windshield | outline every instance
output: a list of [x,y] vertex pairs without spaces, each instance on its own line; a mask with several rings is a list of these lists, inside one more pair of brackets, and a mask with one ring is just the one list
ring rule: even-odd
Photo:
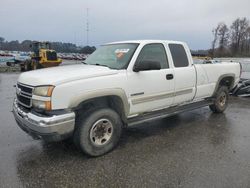
[[106,45],[102,46],[99,48],[92,54],[88,57],[84,63],[91,65],[95,65],[106,66],[112,69],[126,69],[135,51],[139,44],[133,43],[124,43],[120,44],[114,44]]

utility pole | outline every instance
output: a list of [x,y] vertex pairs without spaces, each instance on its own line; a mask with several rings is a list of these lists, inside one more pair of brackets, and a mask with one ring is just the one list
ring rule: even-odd
[[86,44],[88,47],[89,43],[89,8],[87,8],[86,11]]

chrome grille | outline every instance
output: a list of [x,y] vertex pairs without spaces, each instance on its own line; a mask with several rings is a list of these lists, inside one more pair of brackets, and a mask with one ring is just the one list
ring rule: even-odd
[[16,91],[17,99],[18,104],[27,108],[31,108],[32,104],[32,100],[31,99],[32,97],[33,87],[19,83],[18,83],[16,87]]

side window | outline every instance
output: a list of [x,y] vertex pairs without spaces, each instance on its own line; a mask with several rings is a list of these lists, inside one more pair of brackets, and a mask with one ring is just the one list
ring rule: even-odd
[[189,62],[187,56],[187,55],[183,46],[184,45],[178,44],[169,44],[169,46],[173,60],[174,66],[177,67],[185,67],[189,66]]
[[143,61],[152,61],[159,62],[161,65],[161,69],[169,68],[168,62],[165,49],[163,45],[161,44],[148,44],[143,47],[137,59],[136,63],[141,63]]

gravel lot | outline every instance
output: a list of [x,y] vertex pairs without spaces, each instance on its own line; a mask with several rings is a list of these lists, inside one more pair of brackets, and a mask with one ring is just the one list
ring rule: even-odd
[[98,158],[89,158],[77,150],[73,144],[61,142],[48,144],[40,140],[34,140],[17,127],[11,112],[12,103],[15,93],[14,85],[19,74],[14,72],[9,74],[0,74],[0,153],[0,187],[191,187],[221,187],[250,187],[250,125],[249,121],[250,111],[250,98],[231,98],[229,107],[224,114],[212,114],[207,107],[157,121],[147,123],[125,130],[119,145],[113,152]]

